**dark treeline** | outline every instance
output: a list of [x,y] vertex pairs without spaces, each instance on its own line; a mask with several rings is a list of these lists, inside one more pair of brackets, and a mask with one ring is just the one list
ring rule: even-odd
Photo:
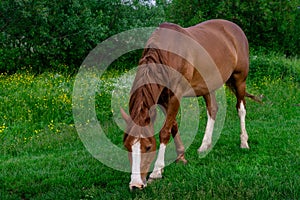
[[[300,54],[300,12],[298,0],[282,0],[278,1],[264,0],[237,0],[233,1],[225,0],[218,1],[210,0],[157,0],[155,5],[141,0],[68,0],[64,1],[58,0],[1,0],[0,7],[0,72],[12,72],[29,67],[38,73],[48,69],[61,70],[76,70],[89,52],[100,42],[115,34],[132,28],[156,26],[165,21],[177,23],[185,27],[193,25],[205,20],[216,18],[228,19],[240,25],[246,33],[251,47],[280,52],[288,56],[296,56]],[[137,54],[130,54],[130,56],[140,56]],[[123,58],[127,60],[137,60]]]

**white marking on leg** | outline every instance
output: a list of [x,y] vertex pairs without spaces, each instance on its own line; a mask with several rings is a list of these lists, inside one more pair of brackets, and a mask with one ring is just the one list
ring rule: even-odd
[[151,173],[149,177],[152,179],[155,179],[162,178],[162,175],[163,169],[165,165],[164,158],[166,146],[165,144],[161,143],[160,146],[157,159],[155,163],[154,169],[152,173]]
[[211,118],[211,115],[210,117],[209,112],[207,112],[208,119],[207,122],[205,133],[203,138],[202,143],[199,149],[198,148],[198,152],[202,152],[206,151],[211,147],[212,141],[212,135],[214,127],[215,120]]
[[136,141],[132,146],[132,165],[131,176],[131,180],[129,184],[130,189],[132,189],[134,187],[142,188],[145,186],[141,178],[141,173],[140,169],[141,163],[141,158],[140,141]]
[[241,148],[249,148],[248,141],[247,143],[248,139],[248,135],[246,129],[245,123],[246,111],[245,107],[242,101],[238,110],[238,114],[240,119],[241,133],[240,137],[241,141]]

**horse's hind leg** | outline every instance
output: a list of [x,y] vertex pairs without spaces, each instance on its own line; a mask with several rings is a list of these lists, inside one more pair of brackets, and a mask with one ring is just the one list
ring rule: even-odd
[[248,136],[245,125],[246,110],[245,107],[245,101],[238,101],[237,105],[238,113],[240,120],[241,131],[240,140],[241,138],[241,143],[240,147],[243,148],[249,148],[248,141]]
[[218,109],[218,106],[216,100],[215,95],[213,92],[209,94],[204,96],[203,96],[205,100],[207,109],[207,123],[205,133],[203,138],[202,143],[199,149],[198,148],[198,152],[202,152],[206,151],[210,148],[211,148],[212,141],[212,137],[214,126],[215,121]]
[[241,74],[236,74],[234,75],[235,79],[234,85],[236,94],[237,102],[236,107],[240,120],[241,133],[240,138],[241,142],[240,147],[243,148],[249,148],[248,141],[248,135],[246,129],[245,121],[246,115],[246,104],[245,100],[246,88],[246,79],[244,78],[239,78],[239,75]]
[[240,120],[241,132],[240,138],[241,142],[240,148],[249,148],[248,141],[248,135],[246,129],[245,121],[246,115],[246,108],[245,95],[246,83],[244,82],[238,86],[237,89],[237,102],[236,106]]

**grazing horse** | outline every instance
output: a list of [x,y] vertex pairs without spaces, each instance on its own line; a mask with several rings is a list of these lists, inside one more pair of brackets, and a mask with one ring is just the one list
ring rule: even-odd
[[187,162],[184,156],[184,147],[179,134],[176,119],[182,97],[203,96],[206,103],[208,120],[203,140],[198,152],[204,152],[211,147],[213,130],[218,108],[214,92],[225,83],[233,92],[238,100],[236,106],[240,120],[241,130],[241,148],[249,148],[247,141],[248,137],[245,125],[246,108],[245,110],[245,96],[257,100],[255,96],[246,93],[246,79],[249,68],[248,40],[242,30],[234,23],[224,20],[210,20],[191,27],[183,28],[175,24],[163,23],[152,33],[143,52],[132,88],[129,105],[129,115],[121,108],[121,113],[127,125],[123,141],[129,153],[129,158],[131,165],[131,174],[130,189],[137,188],[144,188],[147,184],[146,179],[150,166],[156,155],[156,143],[153,125],[155,117],[155,105],[160,105],[166,117],[164,124],[159,134],[160,144],[157,159],[155,163],[153,172],[149,175],[149,180],[161,178],[164,166],[164,156],[166,147],[171,135],[173,136],[177,154],[177,161]]

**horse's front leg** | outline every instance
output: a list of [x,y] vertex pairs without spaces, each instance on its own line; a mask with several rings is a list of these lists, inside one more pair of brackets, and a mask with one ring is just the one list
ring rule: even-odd
[[[151,179],[157,179],[162,178],[163,169],[165,165],[165,153],[166,145],[168,144],[173,126],[176,122],[176,117],[179,107],[179,100],[174,96],[172,96],[168,102],[168,106],[166,112],[166,118],[165,123],[163,127],[160,132],[160,145],[158,154],[157,159],[155,163],[153,172],[150,174],[149,179],[151,182]],[[175,138],[173,138],[181,143],[181,139],[175,136]]]
[[176,161],[177,162],[183,162],[185,164],[187,163],[187,159],[186,161],[184,154],[185,150],[184,146],[180,137],[180,134],[178,130],[178,125],[176,121],[175,122],[175,123],[172,128],[171,132],[173,137],[176,149],[177,156]]
[[[171,130],[172,136],[174,140],[176,151],[177,155],[176,162],[183,162],[185,165],[187,162],[187,160],[186,160],[184,155],[185,151],[185,149],[181,139],[178,127],[178,124],[176,120],[175,120]],[[159,103],[164,109],[163,111],[166,116],[167,109],[168,111],[168,106],[167,102],[159,102]]]

